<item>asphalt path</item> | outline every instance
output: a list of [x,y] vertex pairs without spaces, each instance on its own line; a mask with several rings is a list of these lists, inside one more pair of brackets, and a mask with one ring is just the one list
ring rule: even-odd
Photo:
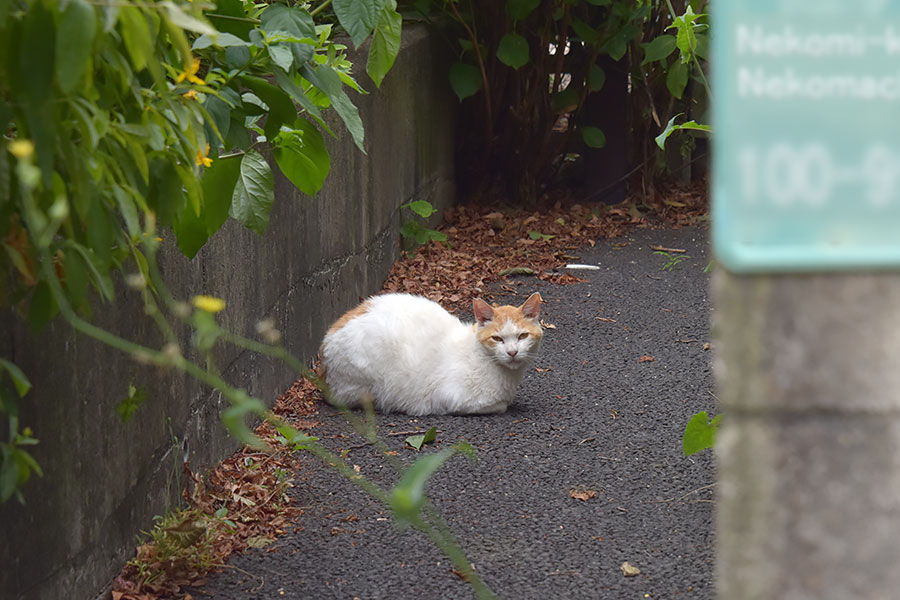
[[[431,480],[427,494],[452,529],[479,574],[500,598],[712,599],[714,564],[713,500],[714,464],[710,451],[684,458],[680,435],[693,412],[717,410],[710,372],[707,233],[702,227],[677,230],[636,229],[620,239],[601,240],[577,253],[578,262],[601,268],[572,272],[587,282],[559,287],[528,277],[514,278],[512,286],[498,287],[493,302],[521,304],[534,290],[542,293],[545,334],[540,356],[525,378],[509,411],[503,415],[411,417],[395,414],[378,416],[379,432],[404,464],[418,456],[397,432],[437,427],[437,443],[423,447],[422,453],[434,452],[464,439],[477,450],[477,461],[454,456]],[[421,532],[397,529],[387,508],[311,456],[295,476],[293,495],[305,510],[296,529],[265,548],[233,556],[228,567],[193,595],[227,599],[318,598],[411,600],[473,598],[470,587],[452,572],[452,565]],[[345,451],[362,474],[387,487],[397,481],[397,474],[331,407],[323,406],[316,418],[322,423],[314,432],[331,450]],[[666,271],[670,258],[654,253],[650,246],[684,249],[686,258]],[[620,567],[626,560],[641,572],[627,578]]]

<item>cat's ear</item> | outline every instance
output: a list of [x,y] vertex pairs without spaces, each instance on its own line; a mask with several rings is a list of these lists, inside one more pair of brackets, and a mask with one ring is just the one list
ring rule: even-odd
[[535,292],[521,305],[520,309],[525,317],[532,320],[537,320],[540,313],[540,307],[542,302],[542,298],[539,293]]
[[484,325],[484,323],[493,319],[493,309],[486,303],[480,299],[476,298],[473,301],[473,311],[476,319],[479,326]]

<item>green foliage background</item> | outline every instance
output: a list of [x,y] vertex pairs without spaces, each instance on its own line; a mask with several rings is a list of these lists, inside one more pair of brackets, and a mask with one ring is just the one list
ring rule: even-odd
[[[148,303],[165,296],[154,260],[163,229],[173,231],[179,250],[192,258],[230,216],[260,235],[265,232],[274,198],[272,168],[262,152],[271,147],[276,167],[306,195],[319,191],[331,167],[323,136],[334,135],[322,116],[333,108],[359,149],[365,151],[364,129],[350,93],[366,93],[352,76],[345,46],[333,40],[337,29],[348,31],[355,46],[372,37],[365,68],[379,86],[394,61],[400,46],[400,17],[394,0],[304,3],[255,3],[249,0],[185,1],[0,0],[0,246],[0,304],[9,306],[38,331],[60,312],[78,329],[135,354],[139,347],[89,326],[93,296],[110,303],[117,297],[116,280],[144,289]],[[19,428],[17,403],[27,391],[25,375],[5,361],[0,386],[0,410],[9,421],[9,437],[0,443],[0,501],[8,500],[38,467],[22,447],[36,442],[27,428]],[[192,325],[208,328],[199,309]],[[327,21],[317,20],[327,7]]]

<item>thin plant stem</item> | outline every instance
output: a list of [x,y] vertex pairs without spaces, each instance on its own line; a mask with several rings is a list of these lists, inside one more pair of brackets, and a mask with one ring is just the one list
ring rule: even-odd
[[314,17],[321,12],[331,4],[333,0],[326,0],[314,9],[309,12],[310,16]]

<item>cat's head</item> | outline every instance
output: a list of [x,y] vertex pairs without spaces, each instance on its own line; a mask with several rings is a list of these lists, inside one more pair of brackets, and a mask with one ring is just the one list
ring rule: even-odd
[[538,350],[542,336],[542,328],[539,321],[540,309],[542,299],[539,293],[534,293],[520,306],[491,306],[479,299],[473,300],[473,308],[476,321],[476,337],[492,360],[510,369],[519,369],[532,361]]

